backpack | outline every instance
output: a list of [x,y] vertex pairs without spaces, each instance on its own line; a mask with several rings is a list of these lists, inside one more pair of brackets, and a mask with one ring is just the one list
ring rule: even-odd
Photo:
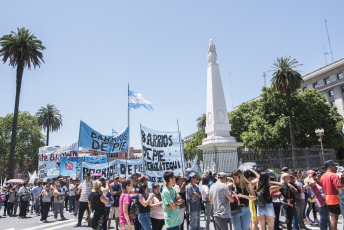
[[132,219],[136,219],[139,213],[139,207],[138,203],[139,201],[137,197],[136,200],[134,202],[133,201],[129,207],[129,211],[128,209],[129,215]]
[[256,191],[256,200],[253,202],[258,206],[265,207],[265,206],[267,203],[268,198],[265,192],[263,191]]

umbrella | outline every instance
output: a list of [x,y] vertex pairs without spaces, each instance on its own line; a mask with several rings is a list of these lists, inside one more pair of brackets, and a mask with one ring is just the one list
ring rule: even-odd
[[93,173],[92,176],[95,177],[102,177],[103,175],[99,173]]
[[8,183],[24,183],[24,181],[20,179],[11,179],[6,182]]
[[242,171],[243,172],[244,172],[250,169],[255,169],[257,166],[258,165],[254,162],[245,162],[247,163],[242,163],[244,164],[240,165],[238,169]]

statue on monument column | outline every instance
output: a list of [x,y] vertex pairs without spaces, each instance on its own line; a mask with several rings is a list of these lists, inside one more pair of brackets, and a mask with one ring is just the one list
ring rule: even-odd
[[208,52],[208,62],[211,63],[216,63],[217,58],[216,49],[216,48],[214,44],[212,39],[210,39],[209,47]]

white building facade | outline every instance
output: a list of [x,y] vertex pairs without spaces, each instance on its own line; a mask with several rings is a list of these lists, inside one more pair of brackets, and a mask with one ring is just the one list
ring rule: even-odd
[[317,89],[326,99],[328,103],[332,106],[336,106],[338,110],[338,113],[344,117],[344,100],[343,102],[344,96],[344,58],[341,59],[323,67],[308,74],[303,76],[304,81],[301,85],[301,90],[303,91],[309,89]]

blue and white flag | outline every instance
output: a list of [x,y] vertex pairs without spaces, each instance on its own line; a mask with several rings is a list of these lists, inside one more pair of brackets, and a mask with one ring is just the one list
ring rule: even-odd
[[196,156],[194,160],[194,162],[192,166],[193,171],[199,175],[201,177],[202,177],[202,173],[201,169],[199,165],[198,159],[198,155],[196,153]]
[[115,136],[109,136],[103,135],[98,132],[92,128],[82,121],[80,121],[79,141],[78,143],[79,147],[82,147],[97,151],[99,151],[109,153],[116,153],[128,150],[129,133],[129,129],[128,127],[123,131],[117,135]]
[[118,135],[118,132],[116,131],[112,128],[112,136],[114,136]]
[[148,110],[151,111],[153,110],[153,108],[150,102],[149,102],[142,97],[142,94],[134,92],[134,91],[129,90],[128,95],[129,99],[128,108],[131,109],[137,109],[143,106],[144,107]]

